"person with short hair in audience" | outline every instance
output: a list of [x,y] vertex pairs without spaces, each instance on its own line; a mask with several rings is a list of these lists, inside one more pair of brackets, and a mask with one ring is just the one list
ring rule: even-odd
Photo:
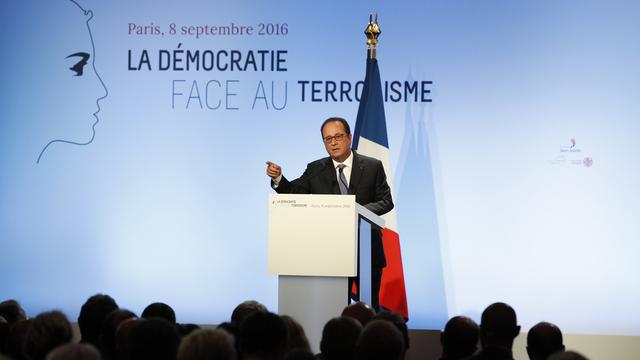
[[371,320],[384,320],[389,321],[402,333],[406,351],[410,348],[410,341],[408,328],[406,324],[405,319],[399,314],[395,312],[389,310],[385,310],[376,314]]
[[129,318],[120,323],[116,330],[115,358],[119,360],[126,360],[128,356],[129,352],[129,347],[131,334],[133,330],[138,324],[139,322],[137,318]]
[[235,360],[237,356],[233,337],[225,331],[216,329],[217,330],[197,330],[183,338],[178,349],[177,360],[206,360],[210,359],[225,360]]
[[0,355],[5,352],[4,351],[9,332],[11,326],[8,323],[4,317],[0,316]]
[[361,301],[357,301],[350,304],[343,309],[341,316],[346,316],[351,317],[359,321],[363,327],[375,316],[376,312],[371,306]]
[[287,353],[295,349],[302,349],[306,350],[310,352],[311,350],[309,342],[305,332],[301,324],[292,317],[287,315],[282,315],[281,317],[284,321],[287,327]]
[[311,351],[306,349],[301,348],[297,348],[287,352],[287,353],[284,359],[285,360],[317,360],[317,359]]
[[191,333],[200,329],[200,326],[193,324],[190,323],[184,324],[177,323],[176,326],[181,338],[190,334]]
[[256,312],[260,312],[267,313],[268,309],[262,304],[254,300],[249,300],[241,303],[236,306],[231,315],[231,323],[239,329],[242,323],[247,317]]
[[586,357],[579,353],[574,351],[561,351],[563,352],[558,352],[551,355],[548,359],[549,360],[588,360]]
[[242,323],[241,327],[240,346],[243,360],[280,360],[284,358],[286,349],[287,335],[287,327],[284,320],[275,313],[257,311],[247,317]]
[[154,302],[146,307],[141,314],[141,318],[146,319],[153,318],[155,317],[164,319],[171,323],[175,325],[176,323],[176,318],[175,311],[168,305],[164,303],[160,302]]
[[362,331],[362,326],[359,321],[351,317],[344,316],[330,319],[325,325],[322,332],[322,338],[320,344],[321,353],[317,357],[322,360],[350,360],[354,358],[355,350],[358,339]]
[[176,326],[163,318],[151,317],[153,318],[134,320],[135,324],[130,331],[127,344],[126,355],[127,360],[147,359],[162,360],[175,360],[180,342],[180,338]]
[[556,325],[548,322],[540,322],[532,327],[528,333],[527,338],[527,352],[530,360],[544,360],[554,353],[561,352],[565,350],[562,333]]
[[9,326],[10,326],[19,321],[27,319],[26,314],[24,310],[16,300],[11,299],[0,302],[0,317],[4,318]]
[[25,312],[20,305],[16,300],[11,299],[0,302],[0,353],[4,353],[7,346],[9,335],[11,328],[16,322],[24,320],[27,318]]
[[405,347],[403,337],[401,333],[391,322],[384,320],[371,320],[364,328],[357,343],[355,351],[355,360],[400,360],[404,359],[405,353]]
[[5,346],[6,354],[10,356],[13,360],[22,360],[26,359],[26,355],[24,352],[24,345],[27,333],[33,321],[32,319],[26,319],[18,321],[11,326],[8,333]]
[[492,360],[513,360],[512,348],[514,340],[520,332],[520,326],[517,325],[516,313],[512,307],[504,303],[499,302],[490,305],[484,310],[481,317],[480,332],[480,336],[482,348],[480,352],[471,358],[477,360],[491,359]]
[[56,348],[52,351],[49,354],[46,358],[46,360],[102,360],[100,353],[93,345],[89,344],[85,344],[81,343],[77,344],[70,343],[70,344],[63,345]]
[[222,330],[226,332],[231,335],[234,340],[233,344],[235,348],[237,356],[239,359],[241,357],[240,340],[239,342],[240,336],[240,328],[230,322],[224,322],[220,324],[219,324],[216,329]]
[[442,348],[442,353],[441,360],[457,360],[466,359],[473,355],[477,350],[477,346],[480,334],[480,330],[477,324],[470,318],[463,316],[455,316],[448,321],[440,335],[440,341]]
[[102,325],[99,339],[100,339],[100,349],[102,356],[105,360],[116,359],[116,333],[120,324],[129,319],[133,319],[137,318],[136,314],[128,310],[122,309],[111,311],[105,318]]
[[80,329],[81,337],[81,342],[91,344],[98,348],[100,347],[100,342],[99,337],[103,321],[107,315],[118,308],[118,306],[114,299],[108,295],[102,294],[97,294],[90,297],[82,306],[78,319],[78,325]]
[[73,333],[71,325],[65,315],[59,311],[52,311],[42,313],[35,317],[28,330],[26,336],[24,343],[24,350],[27,357],[31,360],[44,360],[48,353],[52,350],[57,347],[71,342],[73,337]]

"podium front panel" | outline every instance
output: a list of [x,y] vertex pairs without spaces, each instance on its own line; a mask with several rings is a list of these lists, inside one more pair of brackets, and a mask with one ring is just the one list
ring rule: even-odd
[[357,239],[357,218],[355,195],[311,195],[289,194],[271,194],[269,201],[269,272],[279,275],[322,276],[356,276]]

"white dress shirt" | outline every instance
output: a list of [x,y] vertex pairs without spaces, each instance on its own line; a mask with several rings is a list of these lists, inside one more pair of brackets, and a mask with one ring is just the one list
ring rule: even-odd
[[[351,151],[349,156],[342,164],[346,165],[345,166],[343,170],[347,183],[347,188],[349,187],[352,168],[353,158],[353,151]],[[339,172],[338,165],[342,163],[340,163],[332,159],[336,173],[336,178],[339,182]]]

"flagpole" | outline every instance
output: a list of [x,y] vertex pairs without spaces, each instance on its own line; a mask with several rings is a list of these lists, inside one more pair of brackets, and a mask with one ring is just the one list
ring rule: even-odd
[[374,15],[370,14],[369,22],[364,32],[367,37],[367,42],[366,40],[367,48],[367,59],[376,59],[377,53],[378,37],[380,36],[381,32],[380,28],[378,24],[378,17],[375,13],[375,21],[373,20],[373,16]]

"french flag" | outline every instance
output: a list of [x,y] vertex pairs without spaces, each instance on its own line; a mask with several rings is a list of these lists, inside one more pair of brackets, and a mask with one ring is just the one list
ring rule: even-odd
[[[389,159],[389,149],[382,91],[377,58],[367,58],[366,74],[358,111],[352,146],[358,153],[378,159],[383,163],[388,182],[393,194],[393,174]],[[379,298],[379,302],[382,307],[395,311],[407,319],[409,318],[402,262],[395,208],[388,213],[382,216],[385,220],[386,227],[382,229],[382,240],[387,264],[383,271]]]

